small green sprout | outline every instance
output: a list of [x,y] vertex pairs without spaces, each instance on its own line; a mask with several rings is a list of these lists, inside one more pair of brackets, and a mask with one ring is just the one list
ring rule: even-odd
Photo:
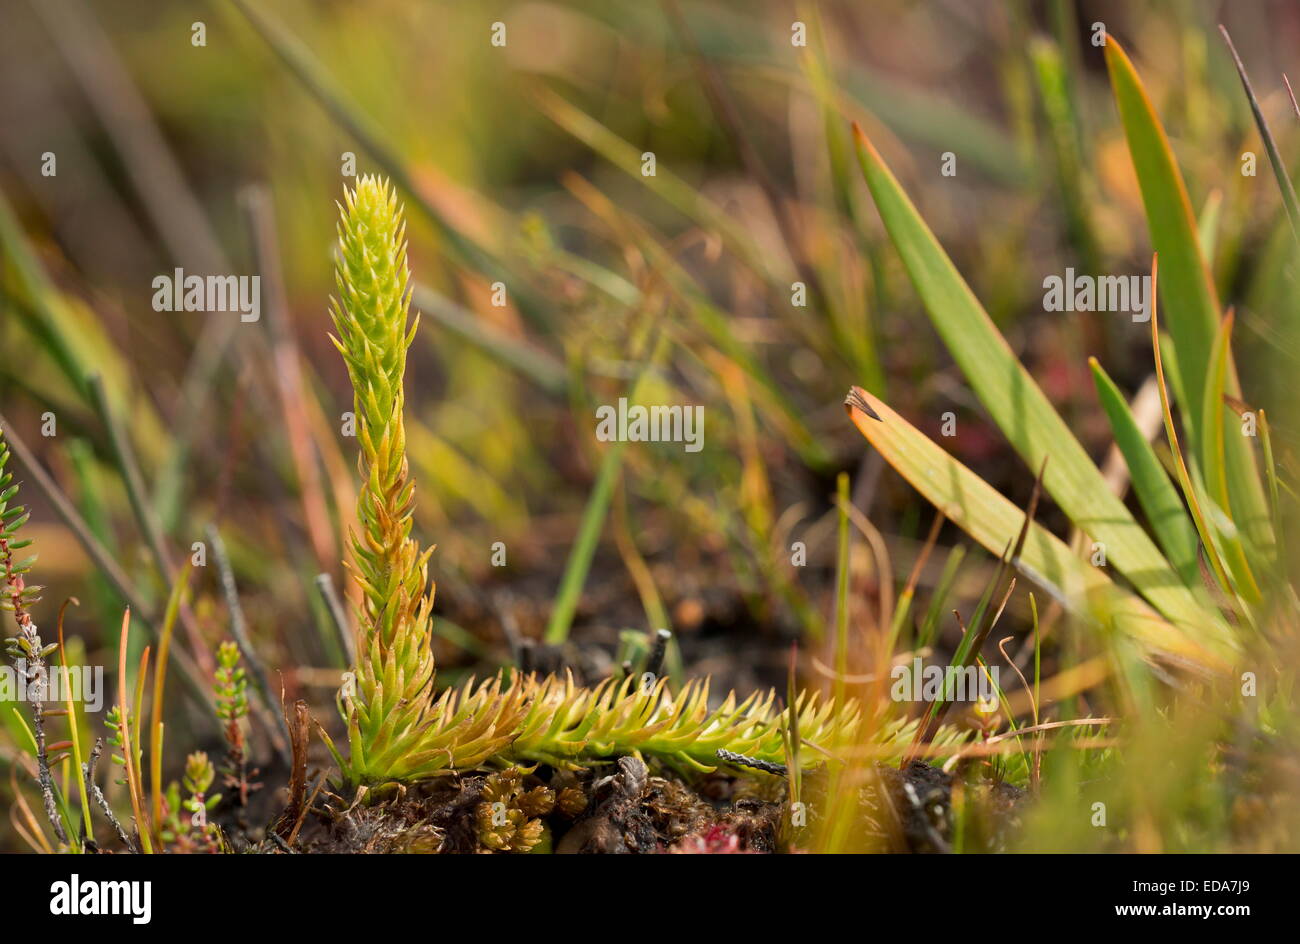
[[240,665],[240,651],[233,641],[226,640],[220,646],[217,653],[218,668],[215,673],[215,694],[217,705],[217,717],[228,725],[236,724],[248,715],[249,709],[247,690],[247,680],[245,671]]
[[250,776],[258,771],[248,769],[245,735],[242,721],[249,715],[248,682],[244,668],[240,664],[241,655],[236,643],[227,639],[220,645],[217,652],[217,668],[214,674],[214,690],[217,717],[222,723],[228,751],[221,767],[224,785],[235,791],[236,801],[240,807],[246,806],[249,794],[261,786],[250,781]]
[[222,851],[223,843],[219,826],[208,821],[208,814],[221,800],[221,794],[207,795],[215,779],[216,772],[206,752],[194,752],[187,757],[183,778],[183,787],[188,796],[182,801],[179,787],[174,781],[169,785],[166,796],[167,813],[161,834],[162,839],[177,853],[216,853]]

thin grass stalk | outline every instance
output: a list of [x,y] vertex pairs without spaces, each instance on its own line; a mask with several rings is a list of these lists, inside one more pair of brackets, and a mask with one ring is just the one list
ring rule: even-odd
[[1219,24],[1219,30],[1227,46],[1245,91],[1254,120],[1262,138],[1281,194],[1293,236],[1300,245],[1300,207],[1294,186],[1287,172],[1287,166],[1279,151],[1275,140],[1255,94],[1244,65],[1225,26]]
[[[82,760],[79,725],[71,692],[71,686],[65,683],[64,688],[65,703],[69,722],[73,759],[77,773],[78,788],[83,822],[85,840],[93,840],[94,835],[90,812],[90,805],[85,782],[81,776]],[[79,605],[76,598],[67,598],[60,607],[57,623],[57,637],[61,664],[66,678],[68,671],[68,661],[64,643],[63,622],[64,612],[69,604]]]
[[[564,642],[568,635],[608,512],[615,485],[621,470],[627,443],[621,440],[611,444],[602,458],[597,477],[584,508],[577,536],[566,564],[543,638],[548,644],[557,645]],[[662,333],[652,342],[652,354],[633,382],[629,396],[630,401],[636,402],[644,389],[646,381],[667,350],[668,336]]]
[[160,830],[163,820],[163,795],[162,772],[164,733],[163,715],[166,677],[173,632],[182,598],[188,586],[191,568],[188,562],[175,581],[170,592],[159,641],[158,656],[155,667],[150,726],[150,766],[152,810],[152,823]]
[[850,552],[850,540],[848,506],[850,493],[848,472],[841,472],[837,477],[837,506],[838,524],[835,605],[835,643],[834,662],[836,676],[833,685],[834,699],[838,704],[843,701],[845,693],[845,680],[848,674],[848,639]]
[[129,722],[127,660],[131,611],[129,606],[124,609],[119,641],[118,686],[118,705],[121,722],[121,740],[128,784],[128,790],[142,851],[146,854],[152,854],[153,846],[143,811],[144,807],[134,761],[134,751]]

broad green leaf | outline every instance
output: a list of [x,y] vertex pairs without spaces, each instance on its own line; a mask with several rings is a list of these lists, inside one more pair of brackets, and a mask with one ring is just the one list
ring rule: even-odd
[[1197,221],[1197,236],[1203,257],[1209,266],[1213,266],[1223,211],[1223,192],[1217,189],[1208,194]]
[[1178,493],[1148,440],[1143,436],[1125,398],[1094,357],[1089,361],[1100,402],[1109,420],[1116,444],[1124,458],[1135,493],[1160,546],[1187,586],[1194,587],[1200,585],[1199,543],[1194,525]]
[[[1191,393],[1200,389],[1207,374],[1221,309],[1210,272],[1205,263],[1188,193],[1163,128],[1130,59],[1114,38],[1107,38],[1105,53],[1114,93],[1143,198],[1152,244],[1160,259],[1162,293],[1169,316],[1166,326],[1176,351],[1176,392],[1188,394],[1180,401],[1189,429],[1189,448],[1196,453],[1207,436],[1205,404]],[[1255,459],[1246,438],[1230,431],[1226,439],[1225,459],[1231,500],[1230,514],[1257,546],[1266,550],[1272,547],[1268,515]],[[1226,393],[1239,398],[1240,390],[1235,370],[1230,368],[1225,382]],[[1223,423],[1232,422],[1226,415],[1218,420]]]
[[1105,546],[1109,563],[1122,573],[1155,608],[1175,622],[1193,626],[1213,621],[1126,507],[1109,489],[1098,469],[1010,348],[870,142],[855,125],[860,163],[882,220],[935,327],[983,405],[1030,469],[1037,469],[1048,459],[1042,485],[1077,527]]
[[[1218,299],[1202,255],[1189,196],[1172,154],[1165,132],[1130,60],[1114,38],[1108,36],[1104,54],[1143,199],[1153,246],[1160,258],[1160,289],[1165,301],[1163,310],[1170,313],[1165,324],[1177,350],[1180,388],[1185,391],[1197,390],[1204,379],[1220,310]],[[1188,414],[1193,441],[1199,442],[1203,427],[1201,402],[1182,404]]]
[[[1232,637],[1223,623],[1202,620],[1200,625],[1176,626],[1133,593],[1113,582],[1102,568],[1095,567],[1074,555],[1065,543],[1038,524],[1032,522],[1016,565],[1019,570],[1077,616],[1103,626],[1108,623],[1143,646],[1144,650],[1187,659],[1210,669],[1222,669],[1235,648]],[[1023,526],[1025,513],[878,399],[860,388],[853,388],[881,419],[874,419],[858,409],[849,409],[853,423],[885,460],[952,521],[993,554],[1002,555]]]

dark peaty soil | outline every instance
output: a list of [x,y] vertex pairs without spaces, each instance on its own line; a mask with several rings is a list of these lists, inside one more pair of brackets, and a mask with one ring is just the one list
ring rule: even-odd
[[[314,826],[305,832],[295,851],[338,853],[417,853],[552,852],[564,854],[757,854],[800,850],[801,840],[811,838],[824,798],[826,774],[815,770],[804,776],[810,820],[803,829],[780,830],[786,808],[784,780],[771,775],[735,776],[718,773],[688,782],[666,771],[652,771],[637,757],[624,757],[601,770],[570,773],[541,768],[529,775],[507,774],[515,793],[502,793],[502,774],[453,777],[404,792],[372,805],[345,808],[337,796],[318,806]],[[961,848],[974,851],[999,851],[1015,832],[1026,793],[1006,783],[958,781],[940,769],[916,761],[903,770],[880,765],[858,795],[857,830],[848,843],[854,850],[911,853],[947,853],[955,845],[954,787],[966,791],[968,815],[964,818]],[[496,836],[486,803],[506,797],[513,819]],[[549,796],[543,812],[529,805]]]

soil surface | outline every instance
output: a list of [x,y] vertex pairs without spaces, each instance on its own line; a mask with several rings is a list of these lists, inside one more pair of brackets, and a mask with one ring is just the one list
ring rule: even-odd
[[[488,853],[552,852],[564,854],[758,854],[801,851],[801,839],[810,838],[823,806],[828,775],[824,769],[806,772],[807,821],[783,828],[787,807],[785,779],[771,774],[736,775],[720,771],[689,782],[669,772],[651,769],[637,757],[625,756],[602,768],[574,773],[541,767],[529,773],[519,768],[491,774],[452,777],[405,790],[379,802],[347,808],[338,797],[328,797],[316,805],[313,818],[290,851],[280,842],[265,851],[347,853]],[[872,782],[858,791],[856,818],[862,833],[848,838],[851,848],[900,853],[946,853],[954,850],[956,827],[952,798],[955,783],[969,792],[971,814],[962,827],[961,848],[980,851],[1002,850],[1018,824],[1026,792],[1003,782],[962,783],[938,768],[915,761],[904,770],[877,764]]]

